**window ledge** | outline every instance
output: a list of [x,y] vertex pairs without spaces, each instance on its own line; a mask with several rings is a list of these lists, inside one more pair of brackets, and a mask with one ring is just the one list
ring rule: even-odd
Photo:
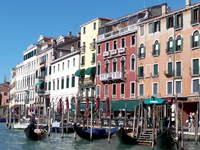
[[176,31],[181,30],[182,30],[182,27],[178,27],[173,29]]
[[199,46],[195,46],[197,47],[192,47],[191,50],[199,49]]

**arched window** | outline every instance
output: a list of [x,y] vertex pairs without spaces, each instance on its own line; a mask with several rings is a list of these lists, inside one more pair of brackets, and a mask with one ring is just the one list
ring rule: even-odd
[[194,48],[199,46],[200,45],[199,41],[200,42],[199,38],[200,34],[199,36],[199,31],[195,31],[191,37],[191,48]]
[[156,40],[152,47],[152,55],[155,56],[159,56],[160,52],[160,44],[158,40]]
[[125,70],[125,57],[122,57],[121,60],[121,71],[124,72]]
[[113,72],[116,72],[117,68],[117,63],[116,59],[113,59]]
[[145,48],[144,44],[141,44],[138,50],[138,58],[143,59],[141,58],[145,58]]
[[130,67],[131,67],[130,70],[135,70],[135,56],[133,55],[131,55],[131,59],[130,64],[131,62]]
[[171,36],[167,42],[166,54],[167,53],[173,53],[173,38]]
[[105,72],[108,73],[109,71],[109,61],[107,59],[105,62]]
[[175,41],[175,52],[181,52],[183,49],[183,38],[180,36],[182,35],[178,35]]
[[100,75],[101,69],[100,71],[101,67],[100,69],[101,66],[99,61],[97,64],[97,75]]

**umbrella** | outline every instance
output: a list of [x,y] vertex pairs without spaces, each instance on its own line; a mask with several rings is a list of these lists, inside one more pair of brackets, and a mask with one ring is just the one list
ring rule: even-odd
[[84,117],[87,117],[88,110],[89,102],[89,98],[87,96],[86,101],[86,106],[84,114]]
[[67,96],[66,98],[66,111],[70,110],[69,109],[69,101]]
[[109,114],[109,97],[107,97],[106,100],[106,116],[109,116],[110,112]]
[[100,100],[99,95],[96,99],[96,104],[95,111],[98,110],[99,110],[100,102]]
[[155,104],[160,105],[164,104],[168,104],[169,102],[161,98],[155,97],[153,96],[149,98],[144,101],[144,104],[148,105]]

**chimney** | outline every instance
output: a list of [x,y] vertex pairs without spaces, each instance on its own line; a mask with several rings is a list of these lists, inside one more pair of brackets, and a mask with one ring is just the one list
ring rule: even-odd
[[186,7],[190,6],[191,4],[191,0],[186,0]]
[[72,34],[72,32],[70,30],[68,33],[68,36],[71,36]]
[[167,4],[166,3],[162,5],[162,14],[166,14],[167,10]]

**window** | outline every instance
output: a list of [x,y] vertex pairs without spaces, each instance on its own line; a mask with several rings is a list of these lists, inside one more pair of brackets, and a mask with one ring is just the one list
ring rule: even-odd
[[140,36],[143,36],[144,34],[144,25],[140,26]]
[[130,61],[131,63],[130,68],[131,66],[130,70],[133,70],[131,71],[135,70],[135,56],[133,54],[131,57],[131,61]]
[[49,82],[48,85],[48,89],[50,92],[51,88],[51,82]]
[[181,52],[183,49],[183,38],[181,38],[180,34],[175,41],[175,52]]
[[160,44],[157,39],[154,44],[152,46],[152,55],[155,56],[159,56],[160,52]]
[[166,53],[170,54],[168,53],[173,53],[173,38],[171,36],[167,42],[167,44]]
[[53,80],[53,90],[55,90],[55,80]]
[[64,78],[62,78],[61,81],[61,89],[64,89]]
[[144,84],[139,84],[139,96],[143,96],[144,94]]
[[81,65],[85,65],[85,56],[82,56],[81,63]]
[[131,84],[130,87],[131,97],[135,96],[135,83],[133,82],[129,83]]
[[200,7],[198,8],[191,9],[191,24],[195,24],[199,22],[200,22],[200,13],[199,15],[200,11]]
[[141,58],[139,59],[144,58],[145,58],[145,54],[146,48],[142,43],[138,49],[138,58]]
[[149,34],[153,33],[152,32],[152,27],[153,29],[152,25],[153,27],[152,23],[149,23],[149,27],[148,25],[149,29]]
[[66,88],[69,88],[69,76],[67,76],[66,79]]
[[116,50],[117,48],[117,41],[113,41],[113,49]]
[[57,90],[59,90],[59,79],[57,79]]
[[116,84],[113,84],[112,87],[112,95],[116,95]]
[[199,79],[194,79],[192,82],[193,85],[192,90],[193,93],[199,93],[200,84],[199,83]]
[[62,70],[64,70],[64,61],[62,64]]
[[121,47],[124,48],[125,46],[125,38],[122,38],[121,41]]
[[75,76],[73,74],[72,79],[71,87],[75,87]]
[[100,71],[101,72],[100,68],[101,66],[99,61],[97,64],[97,75],[100,75]]
[[159,32],[160,30],[160,20],[156,21],[153,23],[153,32]]
[[195,31],[194,33],[190,38],[191,44],[191,48],[195,48],[199,46],[200,46],[200,42],[199,38],[200,36],[199,31]]
[[105,94],[104,92],[105,96],[108,96],[108,84],[106,84],[104,89],[105,91],[104,90]]
[[67,68],[70,68],[70,60],[68,60]]
[[98,45],[97,54],[101,54],[101,45]]
[[95,53],[92,53],[92,58],[91,62],[92,64],[95,63],[95,59],[96,57]]
[[176,93],[179,94],[182,92],[182,83],[183,82],[179,81],[174,82],[176,83]]
[[139,67],[138,68],[138,78],[143,78],[144,76],[144,68],[145,67],[141,66]]
[[193,59],[193,62],[192,67],[193,65],[192,71],[192,75],[199,75],[200,71],[199,67],[200,69],[199,64],[199,59]]
[[173,18],[175,17],[171,16],[168,16],[166,19],[166,28],[168,29],[173,27],[174,25],[174,19]]
[[176,62],[176,77],[181,77],[181,62]]
[[125,91],[124,87],[124,83],[121,83],[121,89],[120,87],[121,91],[121,97],[124,97]]
[[183,14],[177,14],[175,17],[175,29],[179,29],[183,27]]
[[109,51],[109,43],[106,43],[106,47],[105,51]]
[[113,59],[113,72],[116,72],[117,68],[117,66],[116,59]]
[[93,26],[93,30],[96,30],[96,22],[94,22]]
[[100,96],[100,86],[98,84],[96,87],[96,95],[99,96]]
[[121,66],[121,71],[124,72],[125,70],[125,57],[122,57],[121,60],[121,65],[120,68]]
[[167,82],[167,94],[172,94],[172,82]]
[[84,53],[85,53],[86,48],[85,44],[86,45],[84,41],[83,43],[83,47],[82,45],[81,52]]
[[131,37],[131,46],[134,46],[136,43],[136,37],[137,36],[133,35]]
[[7,92],[4,92],[4,96],[7,96]]
[[153,76],[158,76],[158,64],[154,64],[153,67]]
[[55,64],[53,67],[53,73],[55,73]]
[[168,66],[167,73],[168,74],[172,75],[173,73],[172,62],[168,62]]
[[158,83],[153,83],[153,95],[157,95],[158,93]]
[[73,58],[73,67],[75,67],[75,58]]
[[108,73],[109,71],[109,63],[108,59],[105,63],[105,72]]
[[86,27],[83,27],[83,34],[87,33],[86,32]]

